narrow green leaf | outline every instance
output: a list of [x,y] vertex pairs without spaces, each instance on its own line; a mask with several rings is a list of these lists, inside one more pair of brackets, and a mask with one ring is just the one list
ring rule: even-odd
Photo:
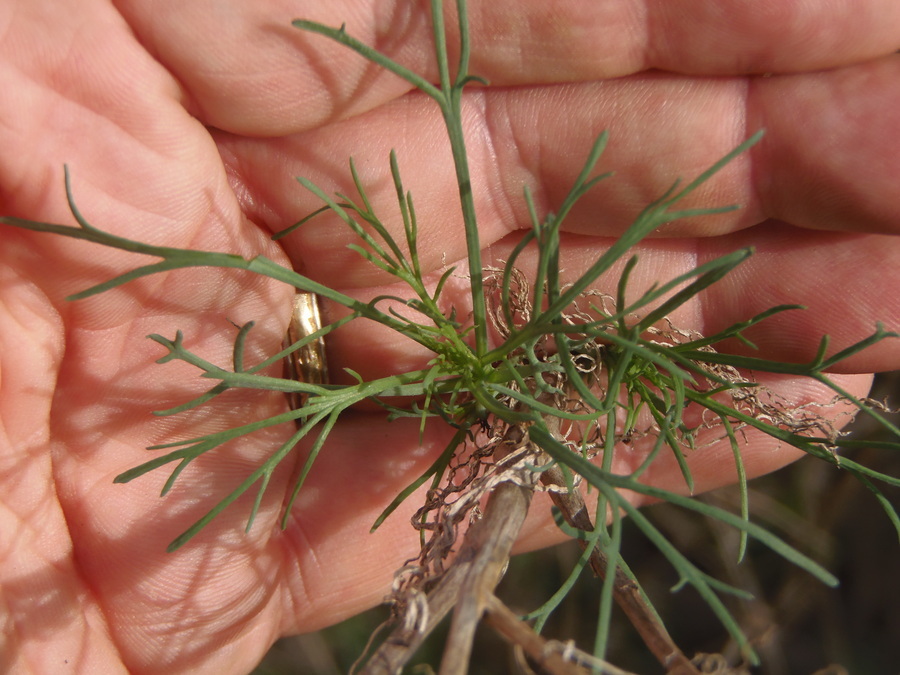
[[322,35],[348,47],[369,60],[400,77],[433,98],[441,97],[440,91],[424,78],[398,64],[367,45],[350,36],[341,28],[337,29],[312,21],[298,19],[292,22],[293,26],[302,30]]
[[554,459],[569,466],[599,489],[617,488],[630,490],[661,501],[665,501],[719,520],[740,530],[745,530],[747,534],[777,553],[793,564],[805,570],[829,586],[836,586],[838,581],[832,574],[767,530],[726,511],[675,493],[634,481],[628,476],[621,476],[604,471],[587,460],[573,453],[555,439],[542,425],[534,424],[529,429],[529,436]]

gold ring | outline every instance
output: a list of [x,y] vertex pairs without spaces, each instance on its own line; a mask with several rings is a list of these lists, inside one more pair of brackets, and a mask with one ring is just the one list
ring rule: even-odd
[[[320,336],[292,352],[287,359],[287,371],[290,378],[300,382],[318,385],[328,383],[328,377],[324,338]],[[316,294],[297,292],[293,300],[291,316],[285,340],[286,347],[313,334],[322,329],[321,317]],[[288,397],[292,409],[298,409],[304,405],[309,395],[301,393],[289,393]]]

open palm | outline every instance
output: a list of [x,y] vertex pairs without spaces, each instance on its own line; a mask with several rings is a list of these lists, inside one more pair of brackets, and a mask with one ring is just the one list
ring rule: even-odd
[[[158,499],[164,474],[113,486],[112,477],[148,458],[145,446],[213,431],[285,410],[280,394],[229,392],[209,411],[162,419],[150,413],[183,402],[206,387],[185,364],[154,365],[163,350],[143,336],[183,329],[191,349],[225,365],[238,323],[257,320],[249,350],[258,357],[278,350],[287,321],[292,289],[249,274],[202,268],[159,275],[74,304],[64,297],[140,263],[130,254],[3,227],[0,251],[0,654],[16,672],[247,672],[279,635],[328,625],[380,601],[395,569],[417,549],[403,509],[372,536],[367,532],[376,514],[442,450],[449,434],[436,423],[421,440],[416,427],[359,411],[333,433],[283,531],[276,526],[292,469],[276,474],[252,531],[242,532],[249,504],[240,501],[185,548],[167,555],[165,546],[260,462],[292,430],[274,429],[197,462],[165,500]],[[681,326],[709,333],[782,302],[803,302],[810,310],[781,315],[752,334],[766,357],[809,360],[823,332],[840,348],[871,333],[875,318],[900,328],[898,211],[900,72],[900,7],[890,0],[838,3],[817,11],[800,2],[756,2],[723,17],[716,2],[636,3],[473,3],[473,69],[493,85],[471,90],[464,107],[486,261],[504,260],[528,220],[520,189],[529,184],[541,212],[559,204],[596,133],[609,128],[613,140],[601,163],[618,174],[587,197],[568,222],[564,260],[569,275],[587,266],[643,206],[680,176],[693,177],[758,128],[767,128],[767,138],[692,198],[697,205],[742,203],[740,212],[671,225],[642,247],[636,285],[666,279],[720,254],[754,244],[758,255],[675,317]],[[427,13],[423,3],[283,2],[247,3],[12,0],[1,8],[0,214],[53,222],[71,222],[62,191],[62,166],[68,163],[78,207],[98,227],[130,238],[171,246],[264,255],[355,296],[367,298],[389,290],[386,279],[345,248],[352,236],[325,216],[276,246],[268,237],[321,205],[292,179],[304,175],[326,190],[350,190],[346,160],[351,156],[389,224],[393,195],[386,155],[395,147],[406,184],[416,197],[425,265],[433,276],[466,257],[454,178],[438,112],[429,100],[338,46],[289,26],[298,15],[338,26],[434,78]],[[347,366],[369,377],[420,366],[427,357],[400,340],[362,323],[328,338],[334,379]],[[899,346],[886,342],[844,363],[843,386],[865,393],[872,372],[900,367]],[[731,450],[711,448],[691,458],[699,489],[733,481]],[[770,471],[796,458],[795,452],[751,437],[743,452],[752,475]],[[820,389],[781,378],[767,383],[796,402],[829,397]],[[551,543],[552,527],[536,518],[522,546]],[[655,483],[677,489],[681,476],[664,462],[651,475]],[[456,279],[446,297],[465,307],[466,283]]]

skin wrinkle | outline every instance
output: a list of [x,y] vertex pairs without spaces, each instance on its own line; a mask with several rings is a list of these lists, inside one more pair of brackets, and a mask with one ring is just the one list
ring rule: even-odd
[[[281,567],[287,571],[296,569],[297,573],[287,573],[285,577],[292,580],[291,585],[284,589],[284,596],[288,601],[288,606],[295,610],[283,614],[281,620],[284,630],[288,631],[296,622],[298,616],[309,611],[308,607],[315,607],[315,594],[310,587],[310,581],[327,575],[327,565],[323,565],[300,517],[295,510],[290,514],[287,528],[278,535],[284,552],[281,558]],[[306,460],[306,453],[297,453],[295,465],[292,469],[292,480],[296,479]],[[291,495],[292,490],[285,492],[284,506]]]
[[[500,198],[491,200],[500,221],[506,224],[508,228],[514,229],[516,225],[523,226],[517,219],[516,196],[512,190],[504,189],[510,184],[509,169],[503,168],[511,166],[520,167],[525,166],[525,162],[521,161],[513,163],[500,161],[500,157],[504,157],[511,152],[516,158],[521,158],[523,149],[510,124],[508,112],[504,106],[500,111],[486,105],[483,97],[479,97],[479,108],[482,114],[484,132],[479,139],[483,144],[485,158],[490,161],[488,167],[482,169],[486,184],[493,185]],[[520,185],[528,185],[530,190],[535,184],[540,184],[531,173],[525,179],[515,181]],[[488,250],[494,241],[483,241],[482,246]]]
[[[111,619],[102,601],[103,595],[97,591],[97,585],[103,582],[99,579],[95,581],[85,571],[77,554],[77,549],[73,546],[70,557],[75,574],[82,588],[82,592],[90,599],[90,606],[92,613],[88,615],[88,621],[95,616],[99,616],[102,625],[101,629],[102,633],[107,639],[108,643],[115,651],[122,663],[127,663],[127,650],[123,650],[121,644],[115,638],[114,623]],[[71,527],[65,508],[62,509],[64,521],[71,538]]]
[[764,135],[757,145],[750,149],[746,154],[748,191],[751,198],[749,202],[757,206],[760,220],[771,217],[767,210],[760,179],[762,159],[759,150],[760,145],[767,143],[765,120],[754,113],[753,94],[761,77],[746,78],[743,93],[743,105],[739,108],[739,112],[744,133],[746,137],[760,130],[764,130]]
[[[90,589],[90,585],[82,573],[77,557],[72,556],[70,531],[66,509],[52,509],[60,518],[62,522],[58,523],[66,533],[67,550],[62,550],[57,546],[52,560],[45,554],[50,552],[35,552],[50,566],[49,573],[55,574],[63,570],[74,574],[79,578],[85,589]],[[59,325],[60,319],[49,299],[38,286],[33,284],[29,290],[29,296],[45,311],[30,311],[30,316],[37,321]],[[60,361],[65,351],[63,341],[52,337],[59,334],[53,330],[40,330],[38,339],[29,342],[29,344],[47,343],[48,337],[54,343],[50,347],[55,356],[51,378],[54,382],[58,377]],[[18,528],[33,533],[35,541],[49,537],[48,524],[44,523],[40,529],[36,529],[18,516]],[[58,503],[54,498],[57,483],[50,481],[41,497],[41,504],[49,500],[54,504]],[[26,638],[28,631],[18,623],[14,623],[14,631],[20,645],[26,645],[30,642]],[[20,311],[24,308],[31,310],[31,302],[17,302],[15,296],[12,302],[4,302],[5,307],[15,307]],[[103,616],[103,610],[96,602],[96,596],[88,591],[91,610]],[[37,669],[37,663],[44,663],[43,658],[31,657],[32,652],[28,650],[24,656],[27,663],[31,663]],[[53,475],[55,464],[52,454],[44,455],[48,461],[47,472]],[[19,333],[26,335],[32,331],[18,319]],[[44,438],[40,445],[53,444],[52,434],[49,438]],[[3,424],[5,438],[8,442],[13,439],[7,434],[8,426]],[[11,286],[4,283],[4,293],[11,293]],[[13,380],[8,375],[5,379],[7,388]],[[56,535],[60,534],[59,527],[54,527],[52,532]],[[53,419],[52,409],[48,412],[47,419]],[[40,458],[39,454],[35,454],[29,463]],[[83,607],[84,594],[79,599],[79,605]],[[4,602],[9,610],[9,605],[4,594]],[[10,649],[9,654],[14,654],[19,651]],[[50,368],[51,363],[45,363],[46,368]],[[105,621],[101,630],[105,631]],[[17,422],[21,418],[16,416]],[[7,356],[12,353],[7,351]]]
[[[281,536],[283,554],[281,559],[286,578],[293,580],[291,584],[282,589],[285,609],[280,618],[282,631],[288,633],[297,622],[297,618],[314,605],[315,594],[310,587],[309,579],[315,578],[323,573],[323,567],[319,560],[314,547],[309,544],[309,539],[299,519],[292,512],[288,527]],[[316,572],[312,577],[307,573],[311,566]]]

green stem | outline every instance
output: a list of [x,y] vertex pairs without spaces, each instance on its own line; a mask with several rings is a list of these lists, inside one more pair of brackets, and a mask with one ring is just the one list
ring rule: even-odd
[[[486,304],[483,287],[483,271],[480,240],[462,123],[461,103],[463,89],[468,79],[467,69],[469,54],[468,40],[461,41],[459,65],[455,80],[451,80],[449,68],[444,20],[441,0],[431,0],[432,19],[442,96],[436,99],[440,107],[448,134],[455,168],[466,239],[468,266],[471,286],[472,306],[476,354],[479,359],[487,353],[487,342]],[[465,35],[467,15],[465,0],[457,0],[460,29],[460,35]]]

